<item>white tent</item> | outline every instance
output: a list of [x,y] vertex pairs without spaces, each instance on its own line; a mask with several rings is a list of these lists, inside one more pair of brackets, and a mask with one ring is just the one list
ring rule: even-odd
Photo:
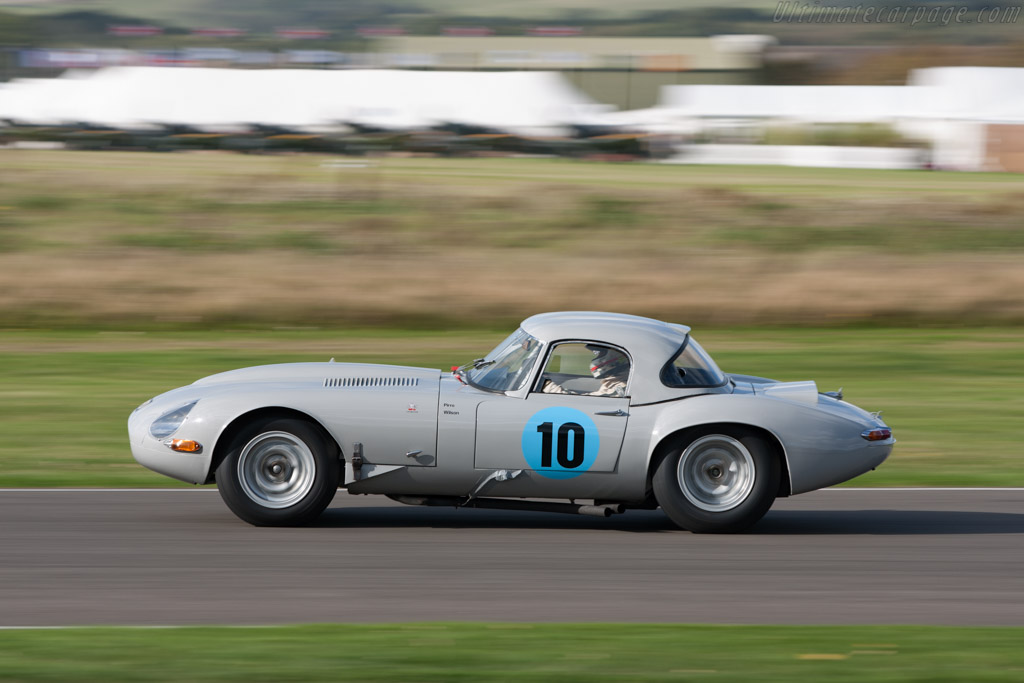
[[930,118],[950,120],[967,120],[1009,123],[1024,123],[1024,68],[982,67],[938,67],[914,70],[910,75],[908,87],[924,87],[932,90],[932,107],[928,114]]
[[647,130],[671,131],[686,135],[725,129],[733,137],[742,137],[747,130],[754,139],[757,131],[775,125],[878,123],[890,125],[907,137],[928,141],[932,149],[932,161],[937,167],[973,170],[986,168],[987,126],[993,123],[1024,123],[1024,69],[1002,68],[945,67],[913,71],[906,86],[768,86],[746,85],[684,85],[663,87],[659,106],[644,113]]
[[[58,79],[16,79],[6,84],[0,85],[0,118],[42,125],[57,125],[82,121],[82,117],[94,104],[95,90],[86,86],[84,82],[75,78],[62,78]],[[67,105],[70,101],[78,104],[73,111],[69,111]]]
[[934,162],[940,167],[970,170],[991,170],[987,155],[989,124],[1024,124],[1024,68],[980,67],[938,67],[914,70],[908,80],[910,87],[928,88],[932,93],[932,107],[915,123],[922,135],[932,141]]
[[449,122],[475,125],[523,134],[548,134],[561,132],[567,123],[598,116],[605,109],[576,90],[555,72],[466,72],[371,70],[261,70],[143,67],[111,67],[85,75],[79,71],[57,79],[29,79],[0,89],[0,117],[35,123],[86,123],[129,127],[180,123],[206,129],[228,130],[258,124],[320,130],[333,128],[348,122],[403,129]]
[[142,127],[181,124],[207,130],[230,131],[261,124],[315,131],[339,129],[348,123],[403,130],[454,122],[528,135],[565,134],[570,123],[619,126],[660,133],[688,134],[719,128],[737,131],[775,125],[879,122],[891,125],[906,135],[931,141],[937,166],[968,169],[985,168],[988,125],[1024,123],[1024,69],[967,67],[923,68],[912,73],[908,86],[806,86],[684,85],[664,87],[658,107],[630,112],[610,112],[572,87],[561,75],[551,72],[471,72],[372,70],[215,69],[209,68],[112,67],[94,71],[73,71],[58,79],[20,79],[0,86],[0,118],[45,125],[83,123],[101,126]]
[[671,110],[677,118],[693,118],[770,119],[814,123],[854,123],[888,121],[915,116],[927,107],[928,91],[924,88],[901,86],[778,86],[753,85],[679,85],[662,88],[660,107]]

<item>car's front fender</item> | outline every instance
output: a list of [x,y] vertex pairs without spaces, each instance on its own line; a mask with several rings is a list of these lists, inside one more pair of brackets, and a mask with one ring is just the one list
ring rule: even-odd
[[[136,460],[148,468],[165,475],[194,484],[206,483],[210,477],[213,457],[226,428],[240,417],[258,410],[274,409],[305,414],[318,421],[303,405],[297,392],[278,392],[277,400],[271,401],[260,393],[229,393],[218,387],[205,387],[190,385],[159,396],[136,409],[129,418],[128,425],[132,452]],[[155,438],[150,432],[150,427],[157,418],[169,411],[192,402],[196,403],[182,424],[173,434],[163,438]],[[170,443],[176,439],[185,439],[199,443],[200,450],[193,452],[180,452],[172,449]]]
[[[394,382],[384,387],[354,384],[299,382],[197,383],[161,395],[137,409],[128,420],[133,454],[140,463],[162,474],[194,483],[207,482],[222,440],[232,436],[225,431],[241,417],[254,412],[275,410],[306,416],[321,426],[343,452],[355,442],[363,444],[366,463],[379,465],[430,466],[435,463],[438,388],[439,380],[427,377],[414,384]],[[162,414],[191,402],[196,402],[185,421],[172,436],[162,439],[154,438],[149,432],[150,425]],[[203,448],[194,454],[173,451],[166,443],[170,438],[195,440]],[[420,452],[417,458],[407,457],[410,452]]]

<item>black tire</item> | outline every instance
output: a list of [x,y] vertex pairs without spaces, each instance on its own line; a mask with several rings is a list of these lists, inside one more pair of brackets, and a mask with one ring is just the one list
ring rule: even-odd
[[340,462],[333,443],[312,423],[297,419],[273,418],[254,422],[241,430],[231,441],[227,455],[218,467],[215,476],[220,495],[230,509],[241,519],[256,526],[297,526],[309,523],[320,515],[336,494],[341,474]]
[[779,489],[781,464],[774,450],[757,433],[739,428],[702,428],[689,432],[671,447],[654,471],[652,482],[656,500],[672,522],[684,529],[697,533],[735,533],[745,530],[761,519],[771,506]]

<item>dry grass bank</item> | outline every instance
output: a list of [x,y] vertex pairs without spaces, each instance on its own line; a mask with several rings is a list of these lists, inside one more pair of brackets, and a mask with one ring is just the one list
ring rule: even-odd
[[934,321],[1021,322],[1024,318],[1024,194],[1014,176],[792,169],[744,169],[582,164],[557,160],[474,160],[380,159],[367,166],[324,167],[324,156],[252,157],[216,154],[80,153],[0,150],[0,323],[8,326],[192,324],[504,324],[540,310],[584,308],[627,311],[698,323],[801,323]]

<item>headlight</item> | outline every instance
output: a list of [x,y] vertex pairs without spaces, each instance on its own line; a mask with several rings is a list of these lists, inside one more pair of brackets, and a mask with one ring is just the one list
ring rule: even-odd
[[152,436],[158,439],[162,439],[171,435],[182,425],[189,413],[198,401],[194,401],[170,412],[166,413],[155,420],[152,424],[149,431]]

